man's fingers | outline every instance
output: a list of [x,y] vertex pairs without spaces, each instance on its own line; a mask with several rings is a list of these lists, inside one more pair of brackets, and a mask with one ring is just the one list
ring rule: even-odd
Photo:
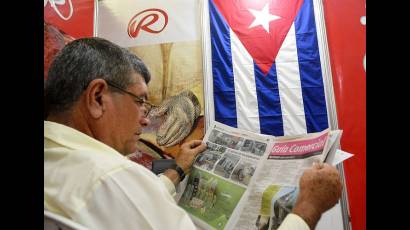
[[196,148],[200,151],[198,152],[203,152],[207,147],[207,145],[206,144],[201,142],[201,144]]
[[202,142],[200,146],[199,144],[198,148],[197,146],[199,153],[201,153],[207,149],[207,145],[206,144]]
[[[195,148],[197,146],[201,145],[202,141],[200,140],[192,140],[188,142],[185,144],[189,146],[189,148]],[[205,146],[206,148],[206,145]]]
[[322,169],[322,170],[334,173],[335,175],[336,173],[338,177],[339,176],[339,172],[336,167],[333,166],[326,163],[324,163]]
[[198,156],[198,155],[204,151],[207,147],[207,145],[206,144],[201,142],[200,144],[193,148],[192,148],[194,153],[195,153],[194,157]]
[[196,154],[196,155],[204,151],[207,147],[207,145],[200,140],[192,140],[188,142],[187,141],[184,145],[186,146],[180,146],[183,147],[188,148],[194,150]]
[[322,162],[316,161],[317,162],[313,162],[313,166],[312,164],[313,168],[317,169],[321,169],[325,166],[324,165]]
[[327,163],[323,163],[323,168],[330,168],[335,169],[337,168]]

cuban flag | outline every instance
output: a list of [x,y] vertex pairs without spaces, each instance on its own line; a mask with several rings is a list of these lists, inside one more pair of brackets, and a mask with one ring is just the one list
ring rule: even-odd
[[324,86],[312,0],[269,0],[257,1],[235,0],[209,0],[210,32],[212,59],[214,119],[227,125],[255,132],[277,136],[295,135],[321,131],[329,127]]

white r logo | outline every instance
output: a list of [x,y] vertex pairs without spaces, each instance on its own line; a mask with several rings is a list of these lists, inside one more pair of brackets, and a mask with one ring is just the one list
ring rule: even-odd
[[47,3],[50,2],[50,5],[55,11],[59,16],[61,19],[66,20],[70,19],[72,16],[73,12],[73,8],[71,0],[67,0],[69,4],[69,15],[66,17],[63,16],[59,10],[56,5],[65,5],[66,3],[66,1],[64,0],[44,0],[44,7],[46,7]]

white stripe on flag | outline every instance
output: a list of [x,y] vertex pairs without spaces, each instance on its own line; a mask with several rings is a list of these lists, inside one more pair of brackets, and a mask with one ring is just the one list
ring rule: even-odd
[[294,23],[292,25],[279,51],[275,61],[276,65],[278,83],[281,106],[283,120],[284,136],[291,135],[295,135],[307,133],[306,123],[304,109],[300,78],[297,51],[295,31]]
[[232,62],[234,77],[235,95],[236,101],[237,123],[238,128],[260,133],[260,128],[258,108],[258,103],[257,99],[255,78],[254,73],[254,68],[253,59],[240,41],[234,32],[230,29],[231,46],[232,58]]

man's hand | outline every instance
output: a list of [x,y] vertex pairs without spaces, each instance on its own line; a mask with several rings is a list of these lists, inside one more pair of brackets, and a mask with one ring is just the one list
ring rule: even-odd
[[155,108],[150,112],[149,117],[157,117],[164,116],[164,121],[159,128],[157,132],[157,143],[161,146],[169,147],[179,143],[187,136],[188,136],[191,131],[195,121],[200,115],[201,109],[199,102],[196,96],[190,91],[183,91],[183,92],[164,101],[159,107]]
[[[205,150],[207,145],[200,140],[192,140],[190,141],[185,143],[181,145],[181,150],[175,160],[177,165],[178,165],[182,168],[186,175],[187,174],[188,174],[197,155]],[[166,176],[176,185],[180,182],[179,177],[176,171],[172,169],[169,169],[164,172],[165,177]]]
[[197,155],[205,150],[207,145],[200,140],[192,140],[190,141],[185,143],[181,145],[181,150],[175,160],[176,160],[176,164],[177,164],[184,170],[185,174],[188,174],[193,163]]
[[341,195],[342,189],[339,173],[336,168],[325,163],[326,164],[314,164],[312,168],[305,170],[305,171],[300,180],[300,192],[292,212],[304,219],[311,229],[314,229],[322,214],[324,212],[333,207],[338,201]]

